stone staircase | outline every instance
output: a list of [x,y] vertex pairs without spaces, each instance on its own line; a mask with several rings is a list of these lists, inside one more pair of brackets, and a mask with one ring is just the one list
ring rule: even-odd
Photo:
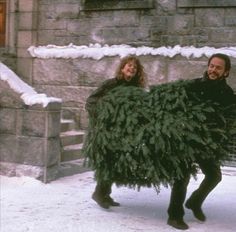
[[63,119],[61,119],[61,131],[60,135],[62,148],[61,157],[61,162],[69,161],[73,160],[80,159],[82,158],[81,149],[82,149],[83,141],[85,133],[84,131],[75,129],[76,128],[75,123],[73,120]]
[[76,129],[76,125],[74,121],[70,119],[61,119],[61,131],[60,135],[61,141],[61,156],[59,172],[58,177],[62,177],[72,175],[83,172],[88,170],[88,168],[84,167],[83,164],[84,158],[82,154],[82,148],[85,135],[85,131]]

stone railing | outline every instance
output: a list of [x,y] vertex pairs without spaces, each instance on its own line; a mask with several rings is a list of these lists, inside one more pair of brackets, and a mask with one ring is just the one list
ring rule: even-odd
[[[46,183],[51,180],[55,179],[57,175],[60,156],[60,140],[59,136],[60,130],[60,124],[61,104],[60,99],[50,99],[43,95],[38,94],[29,86],[25,84],[12,72],[7,69],[4,65],[0,63],[0,175],[17,176],[29,176],[40,180]],[[28,92],[31,103],[34,101],[39,102],[34,104],[26,104],[22,97],[22,96]],[[41,99],[45,100],[49,99],[49,102],[42,104],[40,103]]]

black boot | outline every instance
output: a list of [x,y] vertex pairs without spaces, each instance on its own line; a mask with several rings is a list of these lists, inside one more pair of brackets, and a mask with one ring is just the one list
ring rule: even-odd
[[92,199],[97,202],[97,204],[101,207],[105,209],[108,209],[110,205],[106,198],[97,192],[95,191],[92,195]]
[[119,203],[115,201],[109,196],[108,197],[107,195],[106,200],[110,206],[116,206],[114,207],[120,206],[120,203]]
[[188,200],[185,205],[186,207],[187,208],[191,210],[192,210],[193,213],[196,218],[201,221],[206,221],[206,217],[203,212],[200,206],[198,206],[193,204]]
[[102,182],[97,183],[95,190],[95,191],[92,196],[92,199],[96,201],[100,207],[107,209],[111,206],[120,206],[120,203],[114,201],[110,196],[112,188],[112,183],[102,181]]
[[175,219],[169,218],[167,222],[167,224],[177,229],[183,230],[187,230],[189,227],[184,221],[181,217],[181,219]]
[[109,201],[107,199],[107,195],[108,197],[111,192],[111,184],[110,184],[106,182],[101,182],[97,183],[94,193],[92,195],[92,199],[97,202],[98,205],[105,209],[108,209],[110,205]]

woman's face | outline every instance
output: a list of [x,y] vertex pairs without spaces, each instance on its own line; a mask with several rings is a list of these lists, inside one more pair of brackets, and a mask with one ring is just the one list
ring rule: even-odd
[[134,61],[131,61],[127,62],[121,71],[124,76],[124,79],[127,81],[133,80],[131,79],[136,75],[137,71],[137,66],[135,62]]

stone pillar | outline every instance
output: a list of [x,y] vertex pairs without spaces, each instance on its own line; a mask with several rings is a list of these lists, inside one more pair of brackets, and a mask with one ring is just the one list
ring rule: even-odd
[[42,181],[45,183],[51,180],[56,179],[60,157],[60,140],[59,136],[60,132],[60,123],[61,103],[50,103],[45,108],[40,105],[17,107],[5,107],[2,103],[0,110],[0,157],[0,174],[11,176],[28,176],[33,177]]
[[37,34],[38,16],[37,18],[38,10],[38,1],[36,0],[19,0],[18,3],[18,20],[17,43],[17,72],[22,78],[26,82],[29,84],[32,84],[32,74],[33,60],[27,50],[31,45],[36,45],[37,43]]

